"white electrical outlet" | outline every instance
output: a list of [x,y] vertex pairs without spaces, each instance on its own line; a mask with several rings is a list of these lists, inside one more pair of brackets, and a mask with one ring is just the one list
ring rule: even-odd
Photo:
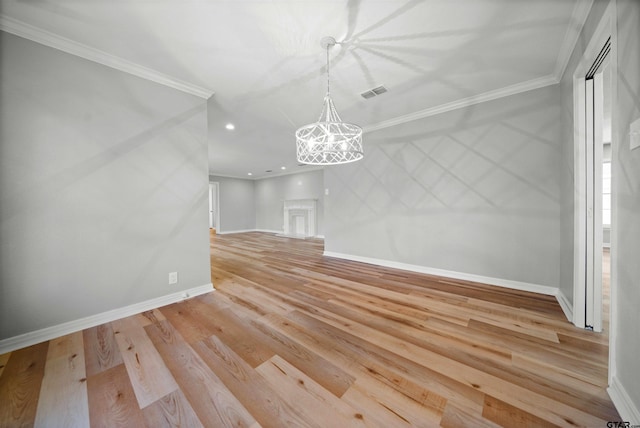
[[169,284],[177,284],[178,282],[178,272],[170,272],[169,275]]

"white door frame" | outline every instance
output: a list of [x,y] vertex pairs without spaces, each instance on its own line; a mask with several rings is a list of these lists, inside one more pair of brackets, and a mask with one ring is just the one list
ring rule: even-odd
[[604,100],[603,71],[602,67],[590,80],[580,79],[580,83],[584,83],[585,97],[585,132],[586,136],[583,147],[586,157],[585,171],[586,175],[586,248],[585,315],[583,323],[592,327],[594,331],[598,332],[602,331],[602,247],[602,236],[603,232],[602,217],[602,181]]
[[[609,53],[609,64],[611,76],[612,132],[612,208],[615,207],[617,171],[616,159],[618,150],[616,126],[617,110],[617,24],[616,0],[611,0],[585,51],[573,75],[574,115],[574,268],[573,322],[578,327],[585,327],[586,304],[602,307],[598,300],[602,295],[601,289],[593,289],[593,294],[588,296],[585,286],[589,275],[596,275],[601,270],[601,248],[597,248],[600,259],[600,264],[596,267],[587,265],[588,244],[586,232],[588,228],[587,183],[591,178],[586,166],[588,161],[593,161],[597,159],[588,159],[589,154],[586,149],[585,142],[588,137],[585,131],[587,123],[586,111],[587,93],[585,83],[585,76],[609,37],[611,37],[611,49]],[[615,316],[617,312],[616,295],[617,272],[616,261],[616,234],[611,232],[611,314],[609,340],[609,382],[615,373]],[[600,197],[599,204],[594,204],[592,222],[597,223],[602,211],[594,212],[602,203]],[[612,212],[611,230],[615,230],[615,213]],[[593,326],[601,328],[601,310],[600,313],[600,324]],[[602,185],[594,179],[593,184]],[[591,262],[598,259],[598,257],[592,257]],[[599,153],[593,153],[597,158]],[[591,322],[599,323],[597,319]],[[596,92],[598,84],[596,80]]]
[[[209,182],[209,228],[213,227],[216,229],[216,233],[220,231],[220,215],[219,192],[219,182]],[[212,225],[211,211],[214,207],[211,205],[215,205],[214,214],[215,217]]]
[[[592,199],[592,195],[602,186],[597,177],[601,177],[601,171],[597,170],[594,177],[592,168],[587,168],[587,165],[598,165],[598,157],[601,163],[602,151],[587,150],[588,144],[593,144],[594,135],[590,131],[591,118],[587,116],[586,105],[593,105],[592,95],[600,96],[602,92],[601,78],[587,81],[585,77],[609,37],[611,37],[610,63],[612,76],[612,83],[616,81],[617,65],[615,31],[615,0],[611,0],[573,75],[574,113],[574,274],[573,322],[577,327],[593,326],[594,330],[600,331],[602,327],[601,297],[602,293],[601,274],[601,249],[596,245],[601,239],[600,233],[593,234],[594,230],[598,230],[598,221],[601,225],[601,198]],[[615,85],[612,86],[612,109],[615,110]],[[593,312],[585,310],[587,306],[591,308],[599,308],[592,318]],[[612,247],[612,266],[614,260]],[[593,87],[594,92],[586,89]],[[612,289],[613,287],[613,270],[612,272]],[[592,239],[600,235],[600,239]],[[614,114],[612,110],[612,123]]]

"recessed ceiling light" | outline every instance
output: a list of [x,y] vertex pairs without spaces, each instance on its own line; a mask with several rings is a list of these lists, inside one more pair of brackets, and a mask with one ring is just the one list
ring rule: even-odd
[[281,170],[285,170],[286,168],[287,167],[283,166],[282,165]]
[[235,128],[234,124],[230,123],[229,123],[225,125],[225,128],[228,130],[234,130]]
[[247,174],[250,176],[252,176],[252,173],[250,172]]

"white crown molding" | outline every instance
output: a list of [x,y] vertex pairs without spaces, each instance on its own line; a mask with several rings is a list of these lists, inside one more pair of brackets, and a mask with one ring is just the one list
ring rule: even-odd
[[363,127],[363,133],[371,132],[428,117],[489,101],[556,84],[560,82],[555,75],[550,75],[530,80],[465,98],[401,116]]
[[145,79],[206,99],[215,94],[212,90],[195,85],[132,62],[42,29],[36,27],[5,15],[0,15],[0,29],[4,31],[59,50]]
[[433,107],[373,124],[363,127],[363,132],[371,132],[450,111],[501,98],[559,83],[565,71],[590,11],[594,0],[576,0],[565,36],[561,45],[553,73],[549,75],[516,84]]
[[181,291],[105,312],[53,326],[30,332],[21,335],[0,340],[0,355],[9,352],[49,340],[72,333],[136,314],[170,304],[213,291],[215,290],[211,282],[204,285]]
[[555,69],[553,74],[559,82],[564,74],[568,65],[570,59],[590,11],[594,0],[577,0],[574,7],[564,39],[560,47]]
[[257,179],[250,176],[244,176],[225,174],[221,174],[210,172],[209,173],[209,179],[218,177],[223,178],[237,179],[241,180],[254,181]]
[[325,251],[323,255],[325,256],[360,262],[414,272],[427,274],[441,277],[469,281],[492,285],[512,289],[531,292],[546,295],[557,296],[559,289],[555,287],[517,281],[478,275],[446,270],[418,265],[409,264],[393,261]]
[[633,426],[640,424],[640,408],[637,408],[638,404],[633,402],[633,401],[620,381],[616,376],[613,376],[611,384],[607,391],[612,401],[623,421],[629,422]]
[[242,176],[234,175],[220,174],[213,172],[209,171],[209,177],[217,177],[238,179],[243,180],[258,181],[266,179],[298,174],[302,174],[314,171],[323,170],[325,166],[309,166],[305,167],[299,167],[302,169],[295,170],[291,169],[283,172],[273,173],[265,173],[265,175],[257,176]]
[[300,167],[300,169],[294,170],[288,170],[283,172],[273,173],[266,173],[266,175],[261,176],[252,178],[257,181],[266,179],[279,177],[298,174],[302,174],[313,171],[322,170],[326,167],[322,166],[313,166],[309,165],[309,166]]

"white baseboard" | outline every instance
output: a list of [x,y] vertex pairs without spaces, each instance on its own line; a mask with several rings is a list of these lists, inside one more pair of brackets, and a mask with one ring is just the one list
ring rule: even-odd
[[213,284],[209,283],[204,285],[148,300],[124,307],[108,311],[102,313],[71,321],[1,340],[0,341],[0,355],[11,351],[29,346],[85,329],[150,310],[186,299],[188,298],[207,293],[214,290]]
[[573,324],[573,306],[564,293],[559,289],[557,295],[556,293],[556,298],[567,319]]
[[244,233],[257,231],[254,229],[243,229],[241,230],[222,231],[220,231],[216,230],[216,234],[223,235],[227,234]]
[[252,231],[259,232],[275,234],[281,234],[285,232],[282,229],[280,230],[278,230],[260,229],[255,229]]
[[325,251],[324,256],[332,257],[361,262],[387,267],[438,276],[481,283],[519,290],[554,296],[556,296],[559,289],[555,287],[497,278],[483,276],[416,265],[380,259],[364,257]]
[[[217,230],[217,234],[223,235],[228,234],[242,233],[255,232],[269,233],[272,234],[280,235],[285,234],[283,230],[258,229],[257,229],[243,229],[245,230],[240,230],[226,231],[222,232]],[[324,235],[316,235],[315,238],[324,239]]]
[[640,424],[640,410],[637,406],[637,403],[634,403],[617,377],[613,376],[611,384],[607,390],[608,393],[623,421],[630,422],[631,426]]
[[244,233],[253,232],[261,232],[265,233],[280,234],[284,232],[281,230],[256,229],[243,229],[243,230],[221,231],[217,231],[217,234],[223,235],[228,234]]

